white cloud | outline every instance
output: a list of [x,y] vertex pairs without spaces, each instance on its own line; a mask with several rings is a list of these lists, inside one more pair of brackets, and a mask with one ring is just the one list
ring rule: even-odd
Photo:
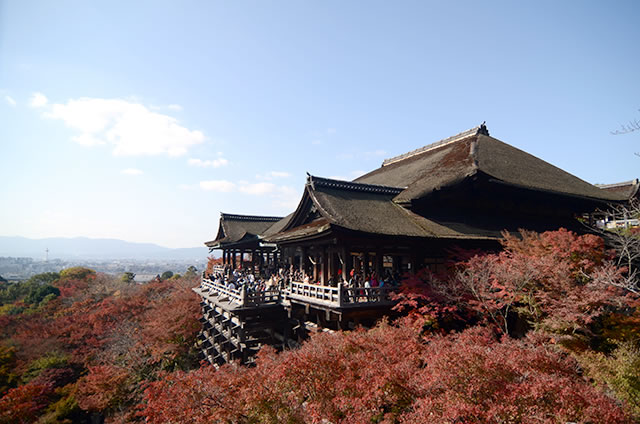
[[275,178],[286,178],[291,176],[291,174],[287,172],[279,171],[270,171],[270,172],[263,174],[258,174],[257,173],[256,178],[260,180],[271,180]]
[[30,106],[34,108],[39,108],[43,107],[47,105],[48,101],[47,97],[43,94],[39,92],[34,92],[30,100]]
[[[61,120],[70,128],[81,133],[71,138],[73,141],[86,146],[108,144],[113,146],[113,155],[120,156],[157,155],[180,156],[186,154],[189,148],[204,141],[205,137],[202,132],[181,126],[176,118],[155,112],[141,104],[120,99],[81,98],[69,100],[66,104],[53,104],[44,116]],[[37,104],[46,105],[46,97],[42,96],[45,100],[44,104],[39,100]],[[35,96],[40,93],[35,94],[31,104],[34,105]]]
[[17,103],[11,96],[7,95],[5,96],[5,100],[10,106],[15,107]]
[[208,191],[226,192],[230,192],[236,190],[236,185],[232,182],[224,180],[210,180],[208,181],[201,181],[200,184],[201,189]]
[[190,158],[187,163],[191,166],[204,167],[210,167],[217,168],[228,164],[228,160],[224,158],[220,158],[211,160],[203,160],[194,158]]
[[143,173],[143,171],[138,169],[133,168],[129,168],[121,171],[122,174],[129,175],[142,175]]
[[256,195],[262,195],[272,193],[276,190],[276,186],[272,183],[263,182],[257,183],[242,185],[239,188],[240,191],[247,194]]
[[311,144],[314,145],[321,145],[325,143],[321,140],[319,139],[315,139],[313,140],[312,140]]
[[334,128],[327,128],[326,132],[328,133],[326,134],[332,135],[330,134],[334,134],[336,133],[336,129]]
[[179,184],[178,187],[181,190],[190,191],[195,189],[196,188],[192,185],[186,184]]
[[93,134],[87,133],[83,133],[79,135],[72,137],[72,140],[77,143],[84,146],[88,146],[103,145],[107,143],[100,139],[96,138]]
[[171,104],[167,106],[168,109],[176,111],[182,111],[183,109],[184,108],[180,105],[176,104]]
[[[296,207],[300,199],[300,194],[298,190],[288,186],[281,186],[268,182],[251,183],[246,181],[241,181],[235,183],[225,180],[200,181],[200,189],[208,191],[227,192],[236,192],[243,194],[254,196],[261,196],[271,200],[273,205],[277,207],[292,210]],[[188,186],[184,186],[183,189],[187,189]]]
[[292,211],[297,207],[301,197],[301,193],[297,190],[291,187],[287,186],[280,186],[276,188],[276,192],[274,196],[273,205],[277,207],[283,208]]

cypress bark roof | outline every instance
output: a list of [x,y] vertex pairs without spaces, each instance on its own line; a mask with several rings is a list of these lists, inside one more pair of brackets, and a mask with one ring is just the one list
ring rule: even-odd
[[[467,219],[463,216],[418,215],[405,207],[437,190],[454,186],[468,179],[482,176],[484,181],[526,190],[557,194],[563,197],[586,199],[580,205],[602,204],[623,201],[638,192],[638,181],[632,184],[634,192],[625,184],[599,188],[584,181],[536,157],[492,137],[491,138],[485,124],[441,141],[384,161],[381,167],[350,182],[308,175],[303,196],[295,212],[284,218],[222,214],[219,233],[215,241],[205,243],[210,247],[219,247],[221,243],[243,241],[251,239],[277,242],[319,237],[329,233],[334,229],[343,229],[377,235],[428,238],[463,239],[498,239],[510,218],[501,216],[497,223],[487,219]],[[524,219],[526,225],[544,226],[546,221],[531,222],[531,216],[524,217],[514,215],[508,225],[515,228]],[[561,220],[557,219],[548,225],[559,224]]]
[[[274,234],[265,239],[276,242],[312,236],[329,230],[333,227],[366,233],[390,236],[449,238],[456,239],[472,239],[501,238],[501,231],[486,231],[481,229],[461,226],[456,230],[448,226],[420,216],[395,203],[393,199],[398,194],[402,192],[402,188],[342,181],[312,176],[309,176],[301,202],[282,232]],[[317,211],[321,216],[311,222],[304,222],[311,211]]]
[[481,172],[502,183],[514,186],[537,190],[581,197],[604,202],[625,200],[620,194],[602,190],[538,158],[490,136],[485,126],[482,125],[452,137],[385,161],[381,167],[358,178],[354,182],[373,184],[383,183],[397,187],[407,188],[394,199],[400,203],[406,203],[425,196],[436,190],[456,184]]

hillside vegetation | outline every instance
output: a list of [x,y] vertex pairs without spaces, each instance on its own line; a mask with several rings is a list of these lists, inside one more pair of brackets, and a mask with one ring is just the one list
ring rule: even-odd
[[199,361],[194,345],[199,328],[199,299],[189,288],[198,284],[196,276],[175,277],[141,286],[128,284],[85,268],[71,268],[56,274],[40,275],[25,283],[0,288],[0,423],[96,422],[105,417],[107,422],[196,423],[623,423],[640,422],[640,301],[623,279],[628,271],[611,265],[612,255],[598,236],[579,236],[563,230],[541,234],[524,233],[522,238],[505,238],[502,253],[478,255],[458,251],[445,274],[407,276],[397,297],[403,317],[393,322],[383,321],[370,330],[312,334],[300,349],[279,353],[264,347],[253,368],[230,364],[217,369]]

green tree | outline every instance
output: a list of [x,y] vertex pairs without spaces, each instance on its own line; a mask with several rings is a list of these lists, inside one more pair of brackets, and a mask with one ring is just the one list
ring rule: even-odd
[[133,282],[136,275],[135,273],[129,272],[124,272],[122,276],[121,277],[121,281],[125,283],[131,283]]
[[166,271],[162,273],[161,278],[162,280],[166,280],[170,278],[174,275],[172,271]]
[[60,273],[60,277],[64,279],[74,279],[83,280],[88,276],[97,274],[94,270],[87,268],[78,266],[62,270]]
[[43,284],[50,284],[59,279],[60,278],[60,274],[56,272],[44,272],[46,273],[37,274],[31,277],[28,281],[28,282],[33,283],[45,285]]
[[187,270],[184,275],[184,277],[191,278],[195,277],[197,275],[198,271],[196,267],[194,266],[189,266]]

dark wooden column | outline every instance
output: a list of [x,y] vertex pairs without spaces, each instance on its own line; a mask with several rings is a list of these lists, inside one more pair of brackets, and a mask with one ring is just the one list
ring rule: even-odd
[[383,270],[383,256],[382,252],[379,248],[376,252],[376,265],[375,267],[378,278],[380,278]]
[[337,280],[337,271],[336,260],[335,256],[336,256],[334,248],[329,248],[328,251],[328,256],[329,274],[328,272],[329,277],[327,281],[330,279],[335,283]]
[[302,272],[306,271],[305,270],[306,254],[306,250],[305,248],[301,248],[301,253],[299,266],[299,270]]
[[322,250],[322,284],[326,285],[329,281],[330,270],[329,259],[331,253],[329,253],[329,249],[325,246]]
[[[348,274],[350,270],[349,261],[351,259],[350,257],[348,248],[344,245],[341,249],[342,263],[342,280],[348,281],[349,280],[349,276]],[[340,280],[339,283],[341,282]]]
[[319,269],[319,265],[318,263],[319,259],[317,254],[314,254],[314,259],[315,263],[313,265],[313,281],[316,282],[318,281],[319,277],[320,270]]
[[364,278],[366,279],[370,272],[369,267],[369,253],[370,252],[366,251],[364,253],[364,261],[363,265],[364,269],[363,268],[364,274]]

